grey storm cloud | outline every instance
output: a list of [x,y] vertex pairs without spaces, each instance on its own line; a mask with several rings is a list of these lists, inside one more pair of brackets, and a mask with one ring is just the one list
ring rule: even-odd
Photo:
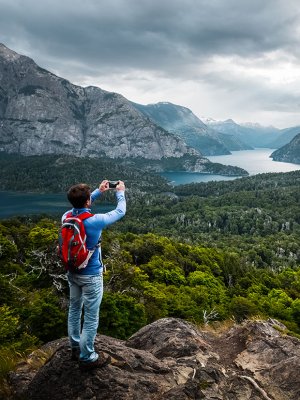
[[[240,117],[254,114],[266,119],[274,118],[282,124],[299,123],[298,115],[300,92],[300,39],[300,10],[298,0],[50,0],[0,0],[0,41],[15,51],[33,58],[39,65],[75,83],[82,85],[94,84],[111,91],[116,91],[137,102],[175,101],[185,101],[184,105],[200,111],[200,115],[205,112],[231,117]],[[274,111],[273,116],[268,111]],[[280,120],[286,117],[286,122]]]
[[296,33],[298,18],[294,8],[296,2],[287,0],[253,0],[249,1],[231,0],[178,0],[150,1],[146,0],[74,1],[42,1],[0,0],[0,31],[4,44],[17,43],[22,38],[23,43],[30,43],[32,52],[36,49],[48,55],[61,60],[76,60],[86,65],[92,75],[101,69],[112,68],[117,71],[126,68],[158,70],[173,74],[184,73],[185,67],[200,63],[213,55],[237,55],[245,57],[254,57],[262,53],[279,49],[288,49],[294,44],[296,49],[298,39]]

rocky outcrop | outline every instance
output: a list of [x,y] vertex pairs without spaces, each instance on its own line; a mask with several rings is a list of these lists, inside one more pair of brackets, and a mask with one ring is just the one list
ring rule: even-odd
[[290,142],[272,153],[270,157],[275,161],[287,162],[291,163],[300,164],[300,133],[298,133]]
[[157,321],[143,328],[127,341],[123,341],[100,335],[96,337],[96,348],[110,354],[112,359],[111,363],[102,368],[87,372],[80,372],[77,363],[71,360],[66,338],[50,344],[47,349],[52,348],[52,355],[43,367],[34,372],[31,366],[35,364],[30,360],[22,365],[11,375],[10,379],[15,399],[48,400],[76,399],[169,400],[207,399],[238,400],[300,400],[300,342],[297,338],[286,336],[279,332],[286,328],[276,321],[248,321],[240,325],[236,325],[218,336],[214,331],[200,330],[188,323],[178,319],[166,318]]

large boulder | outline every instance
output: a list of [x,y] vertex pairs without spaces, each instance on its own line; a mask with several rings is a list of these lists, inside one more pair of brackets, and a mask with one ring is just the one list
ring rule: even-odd
[[210,330],[200,330],[191,324],[175,318],[164,318],[144,327],[125,342],[102,335],[96,337],[96,348],[110,354],[112,362],[104,367],[86,372],[80,371],[77,362],[71,361],[67,338],[52,343],[40,350],[49,357],[46,363],[40,368],[32,368],[37,364],[32,361],[36,354],[32,354],[27,363],[23,363],[10,377],[11,384],[15,399],[46,400],[86,399],[159,400],[213,399],[232,400],[300,400],[300,341],[296,338],[281,334],[286,328],[276,321],[247,321],[240,325],[235,325],[220,335]]

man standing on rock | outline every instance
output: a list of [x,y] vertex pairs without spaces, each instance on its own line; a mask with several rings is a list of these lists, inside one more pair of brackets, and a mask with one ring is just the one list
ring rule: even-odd
[[[108,213],[100,214],[92,214],[83,220],[86,237],[86,245],[88,250],[94,250],[85,268],[67,273],[70,290],[70,299],[68,319],[68,332],[72,353],[72,360],[79,360],[79,365],[82,370],[86,370],[105,365],[110,361],[110,356],[102,352],[97,353],[94,348],[94,343],[99,322],[99,310],[103,294],[103,268],[100,243],[102,230],[106,227],[122,218],[126,212],[125,187],[124,182],[118,180],[115,185],[117,204],[116,208]],[[91,212],[90,208],[93,201],[100,197],[102,193],[112,188],[108,180],[103,180],[98,189],[92,192],[87,184],[78,184],[71,187],[68,192],[68,199],[72,205],[73,209],[65,213],[62,218],[62,222],[68,217],[75,217],[81,214]],[[81,332],[81,319],[83,306],[84,308],[84,320]]]

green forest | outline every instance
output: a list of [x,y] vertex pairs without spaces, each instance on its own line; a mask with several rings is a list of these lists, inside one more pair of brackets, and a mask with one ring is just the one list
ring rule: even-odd
[[29,192],[35,192],[54,193],[65,192],[70,186],[79,182],[86,182],[93,187],[99,186],[99,179],[103,179],[116,180],[122,178],[133,192],[141,192],[150,188],[158,192],[169,187],[166,180],[162,178],[157,174],[151,173],[147,170],[147,164],[141,164],[141,160],[129,159],[124,160],[105,158],[81,158],[70,155],[54,155],[32,156],[25,157],[18,154],[9,154],[0,152],[0,190],[12,190]]
[[[111,178],[126,177],[128,208],[125,218],[104,232],[102,253],[107,270],[104,276],[105,292],[101,307],[99,333],[125,339],[144,325],[166,316],[182,318],[198,325],[216,324],[229,320],[240,322],[246,318],[275,318],[287,325],[287,334],[300,335],[300,171],[275,174],[264,174],[228,181],[194,184],[172,187],[162,178],[131,167],[125,170],[107,171]],[[68,298],[68,291],[64,271],[56,255],[57,236],[60,223],[58,218],[50,216],[37,216],[29,219],[25,216],[0,221],[0,379],[4,378],[17,361],[42,344],[66,335]],[[47,179],[47,167],[37,158],[38,167],[26,170],[25,160],[21,175],[27,179],[27,186],[43,192]],[[51,185],[53,191],[64,190],[75,179],[94,185],[94,177],[90,180],[86,169],[79,166],[75,177],[65,179],[58,166]],[[15,188],[25,190],[18,181],[16,163],[12,163],[11,178]],[[60,161],[51,160],[65,170],[64,160]],[[2,189],[8,189],[8,184],[2,183]],[[39,174],[40,184],[34,179]]]

